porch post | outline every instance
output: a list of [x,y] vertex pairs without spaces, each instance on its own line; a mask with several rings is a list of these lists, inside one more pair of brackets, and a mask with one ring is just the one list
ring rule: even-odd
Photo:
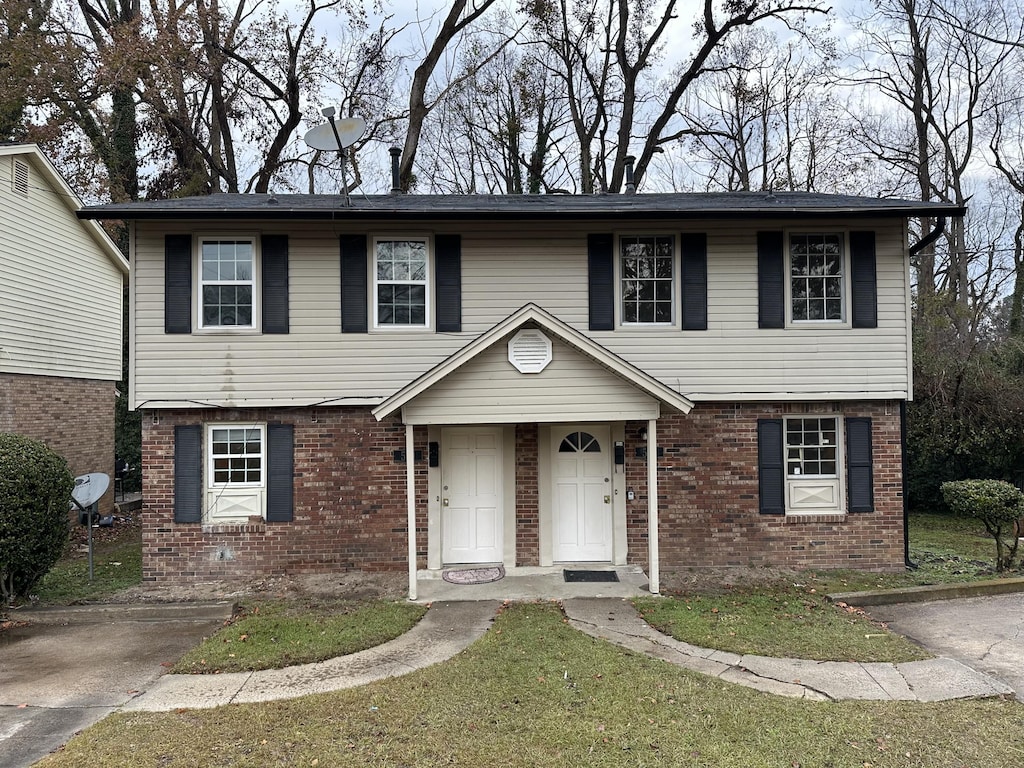
[[406,438],[405,442],[407,497],[408,539],[409,600],[417,600],[417,572],[416,549],[416,518],[415,497],[414,430],[412,424],[406,424]]
[[647,453],[648,507],[649,529],[648,533],[649,553],[649,589],[652,594],[658,594],[660,590],[660,575],[658,529],[658,504],[656,419],[649,419],[647,429]]

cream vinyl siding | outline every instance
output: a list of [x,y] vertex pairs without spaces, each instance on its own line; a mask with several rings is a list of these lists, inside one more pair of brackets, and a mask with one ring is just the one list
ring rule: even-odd
[[171,232],[253,232],[253,222],[137,223],[135,231],[133,326],[133,407],[156,407],[189,401],[227,406],[315,403],[375,404],[404,387],[528,302],[535,303],[673,389],[694,399],[752,399],[789,393],[794,400],[828,396],[875,397],[907,396],[910,390],[906,261],[902,220],[857,221],[855,227],[836,221],[815,223],[814,230],[870,229],[876,232],[878,289],[878,329],[853,329],[849,327],[758,329],[756,231],[783,227],[776,221],[686,223],[676,227],[665,221],[614,229],[616,233],[699,231],[708,233],[708,331],[682,331],[677,328],[629,328],[600,332],[588,332],[587,233],[613,230],[602,222],[593,225],[534,223],[432,224],[413,220],[407,231],[462,234],[462,333],[395,330],[343,335],[340,331],[339,233],[395,231],[395,225],[283,222],[262,231],[289,234],[290,334],[275,335],[205,331],[167,336],[163,329],[164,234]]
[[403,407],[403,422],[414,424],[461,424],[572,421],[582,420],[617,421],[658,418],[660,412],[659,403],[581,353],[556,339],[552,345],[552,360],[541,373],[521,374],[508,360],[508,335]]
[[[53,187],[31,154],[0,156],[0,371],[7,373],[54,376],[117,381],[121,378],[122,340],[122,272],[87,231],[85,222],[78,221],[62,190]],[[27,196],[12,191],[12,165],[16,159],[29,165],[29,187]]]

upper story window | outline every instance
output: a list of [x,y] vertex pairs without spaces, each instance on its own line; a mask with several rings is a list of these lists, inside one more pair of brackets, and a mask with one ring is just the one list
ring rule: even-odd
[[204,328],[254,328],[255,265],[255,246],[253,238],[235,239],[223,239],[203,238],[200,242],[200,326]]
[[622,324],[671,324],[674,319],[673,299],[675,294],[674,285],[674,238],[670,236],[624,236],[620,240],[619,276],[621,299],[620,317]]
[[844,301],[846,273],[844,251],[844,235],[834,233],[791,233],[789,237],[789,271],[791,322],[843,322],[845,318]]
[[424,239],[391,239],[379,238],[374,241],[373,265],[374,325],[379,328],[390,328],[403,327],[424,328],[429,325],[430,270],[428,241]]

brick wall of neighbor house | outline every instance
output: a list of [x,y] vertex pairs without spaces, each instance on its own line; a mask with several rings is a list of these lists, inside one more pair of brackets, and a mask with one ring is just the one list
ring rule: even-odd
[[[394,418],[378,423],[366,408],[318,407],[281,410],[237,409],[145,412],[143,418],[143,581],[163,583],[239,580],[295,574],[406,569],[407,563],[406,465],[393,454],[405,448],[405,427]],[[210,526],[176,523],[173,519],[175,425],[246,421],[294,424],[294,518],[292,522]],[[416,481],[419,512],[416,525],[419,567],[426,565],[427,429],[416,428],[415,445],[422,457],[416,463]]]
[[114,432],[115,386],[113,382],[84,379],[13,374],[0,374],[0,432],[14,432],[41,441],[65,458],[73,476],[100,471],[111,477],[111,489],[100,501],[99,510],[102,515],[113,511]]
[[[690,414],[665,416],[658,421],[658,443],[664,451],[659,463],[659,548],[662,569],[698,566],[759,566],[839,568],[894,570],[904,566],[903,512],[899,407],[898,402],[765,405],[761,404],[700,404]],[[872,418],[874,493],[874,512],[805,518],[758,514],[757,419],[793,415],[831,413]],[[647,501],[645,460],[636,457],[640,422],[627,424],[627,483],[636,490],[636,499],[627,506],[629,562],[647,565]]]
[[516,426],[516,449],[515,465],[516,487],[516,564],[520,566],[536,566],[540,563],[539,524],[538,462],[538,424],[521,424]]

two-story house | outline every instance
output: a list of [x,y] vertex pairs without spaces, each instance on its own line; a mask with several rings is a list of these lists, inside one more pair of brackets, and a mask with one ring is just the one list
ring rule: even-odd
[[143,412],[145,580],[165,582],[365,569],[408,569],[413,596],[417,571],[461,564],[502,564],[507,568],[586,563],[640,565],[658,592],[660,569],[707,565],[761,565],[897,569],[905,560],[901,418],[912,393],[909,218],[961,216],[964,210],[947,204],[826,195],[745,193],[564,196],[435,196],[219,195],[89,208],[82,216],[131,221],[130,404]]
[[[82,221],[75,213],[83,204],[38,146],[30,144],[0,144],[0,432],[15,432],[43,442],[65,458],[74,476],[97,471],[113,476],[115,468],[115,385],[122,377],[122,327],[124,282],[129,263],[96,221]],[[113,490],[99,502],[104,515],[113,508]]]

